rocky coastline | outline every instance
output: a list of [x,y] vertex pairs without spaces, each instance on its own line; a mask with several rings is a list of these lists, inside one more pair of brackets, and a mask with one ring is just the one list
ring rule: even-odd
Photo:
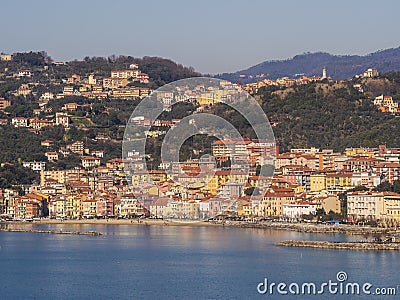
[[373,234],[377,233],[381,234],[385,234],[390,231],[386,228],[374,227],[366,226],[344,225],[341,224],[336,226],[334,225],[317,224],[295,223],[268,222],[266,223],[243,223],[237,226],[248,228],[262,228],[278,230],[294,231],[298,232],[307,233],[324,233],[341,234],[356,235]]
[[16,229],[4,228],[0,228],[0,231],[7,232],[18,232],[35,233],[54,234],[60,234],[79,235],[99,236],[103,234],[102,233],[94,231],[73,231],[53,230],[44,230],[24,229]]
[[42,219],[31,222],[16,221],[6,222],[0,222],[5,228],[10,228],[9,224],[16,227],[13,228],[19,228],[30,227],[34,224],[61,225],[81,225],[85,224],[89,225],[121,225],[146,226],[150,225],[159,226],[188,226],[192,227],[207,226],[237,227],[242,228],[268,229],[275,230],[294,231],[304,233],[343,234],[352,235],[361,235],[370,234],[368,235],[380,234],[385,235],[394,230],[386,228],[365,226],[350,225],[344,224],[335,225],[308,223],[300,223],[278,222],[266,221],[262,222],[258,221],[238,221],[226,220],[204,221],[183,222],[170,220],[152,219],[93,219],[71,220]]
[[354,250],[370,250],[374,251],[393,250],[400,251],[400,243],[388,243],[366,242],[341,242],[319,241],[295,240],[288,240],[282,241],[277,243],[278,246],[293,247],[305,247],[310,248],[331,249]]

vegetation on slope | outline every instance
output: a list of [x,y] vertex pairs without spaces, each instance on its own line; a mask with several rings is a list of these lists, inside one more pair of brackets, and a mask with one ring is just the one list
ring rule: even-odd
[[270,121],[278,123],[273,129],[280,146],[285,150],[292,148],[314,146],[324,148],[332,148],[337,151],[342,151],[347,147],[377,147],[380,143],[392,147],[398,147],[400,143],[400,137],[398,133],[400,129],[400,117],[382,113],[373,105],[373,101],[361,94],[352,87],[352,82],[347,82],[334,86],[328,83],[318,84],[314,83],[308,85],[295,87],[292,91],[282,98],[277,94],[267,88],[260,90],[259,95],[262,102],[262,106]]

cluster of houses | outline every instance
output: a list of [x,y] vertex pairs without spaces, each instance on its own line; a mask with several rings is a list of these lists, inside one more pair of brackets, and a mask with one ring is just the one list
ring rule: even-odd
[[373,102],[375,106],[377,106],[380,111],[385,113],[389,113],[396,114],[400,113],[399,103],[397,101],[393,100],[392,96],[383,95],[382,93],[382,95],[375,97],[374,101]]
[[[52,115],[45,119],[34,118],[18,117],[12,117],[10,123],[13,127],[22,127],[27,128],[31,131],[36,133],[45,127],[51,127],[60,125],[67,129],[70,125],[70,118],[68,114],[64,112],[57,112],[54,116]],[[6,119],[2,119],[2,125],[8,125],[8,120]]]
[[[126,218],[144,215],[156,218],[188,219],[201,220],[223,216],[232,216],[244,219],[255,218],[281,218],[295,220],[320,212],[340,214],[346,208],[348,221],[400,221],[400,195],[392,192],[373,192],[373,188],[385,181],[392,183],[400,179],[400,149],[388,148],[382,145],[378,148],[347,148],[344,153],[336,153],[331,150],[311,148],[303,149],[293,149],[287,153],[276,154],[277,148],[274,143],[263,143],[259,141],[245,140],[244,148],[256,154],[255,165],[265,158],[275,155],[275,172],[271,176],[258,174],[256,167],[252,167],[248,172],[232,167],[228,169],[218,168],[210,161],[193,159],[183,162],[171,162],[160,165],[164,169],[135,171],[129,179],[123,169],[132,160],[115,158],[107,161],[105,165],[97,164],[70,170],[52,170],[40,169],[40,184],[23,187],[25,194],[21,195],[14,189],[5,189],[1,192],[0,214],[8,218],[23,219],[45,216],[67,219],[119,217]],[[221,162],[233,155],[239,155],[230,141],[226,141],[224,150],[220,143],[213,143],[213,153]],[[365,187],[365,191],[348,191],[360,186]],[[347,205],[341,197],[347,191]],[[243,151],[243,145],[236,147],[237,151]],[[253,155],[245,155],[254,159]]]
[[58,161],[62,157],[67,157],[72,154],[80,155],[81,163],[81,168],[88,169],[100,166],[101,162],[104,157],[104,150],[92,150],[85,146],[83,141],[78,140],[56,150],[55,142],[52,140],[43,140],[40,144],[48,149],[44,154],[48,161],[23,161],[22,163],[23,167],[29,168],[35,171],[41,171],[46,169],[47,162],[54,162]]
[[355,78],[375,78],[379,76],[379,73],[377,69],[375,68],[370,68],[360,74],[355,75]]
[[[327,76],[327,71],[325,66],[322,71],[322,76],[314,76],[308,77],[303,74],[299,74],[294,78],[285,77],[279,78],[275,80],[269,79],[267,78],[256,82],[245,84],[243,88],[245,90],[251,94],[255,94],[261,87],[270,86],[290,87],[296,85],[303,85],[308,84],[312,82],[319,82],[326,79],[331,80],[331,78]],[[355,78],[375,78],[379,76],[379,73],[376,68],[370,68],[360,74],[355,75]],[[358,85],[353,86],[363,93],[363,90],[361,84],[356,84]],[[261,74],[255,77],[265,77],[265,74]]]
[[261,87],[270,86],[290,87],[296,85],[303,85],[308,84],[312,82],[318,82],[327,78],[326,77],[314,76],[309,77],[304,75],[303,75],[299,78],[293,78],[285,77],[279,78],[275,80],[269,79],[263,79],[263,80],[252,83],[245,84],[243,88],[245,90],[251,94],[255,94]]
[[[147,171],[145,158],[134,150],[125,159],[115,158],[104,161],[104,150],[89,150],[82,141],[77,141],[55,150],[54,141],[44,140],[41,145],[48,148],[45,154],[47,161],[23,161],[22,165],[40,173],[40,182],[14,189],[8,188],[0,191],[0,215],[5,218],[16,219],[28,219],[46,216],[63,219],[100,218],[148,216],[158,218],[203,220],[220,216],[230,216],[244,219],[255,218],[283,218],[293,220],[323,212],[337,214],[347,211],[347,219],[352,220],[400,221],[400,195],[390,192],[372,192],[373,188],[384,182],[392,183],[400,179],[400,149],[383,146],[376,148],[347,148],[344,153],[337,153],[330,149],[309,148],[292,150],[281,154],[274,140],[253,140],[245,138],[240,140],[228,139],[215,141],[211,146],[214,160],[191,159],[183,162],[164,161],[154,170]],[[81,96],[91,99],[116,98],[131,99],[142,98],[150,94],[149,88],[135,87],[135,83],[149,83],[148,75],[141,72],[136,64],[131,64],[128,69],[110,71],[110,77],[96,78],[93,73],[85,77],[75,74],[63,81],[62,93],[45,92],[38,97],[39,110],[34,110],[35,118],[16,117],[10,118],[10,124],[15,127],[25,127],[37,134],[43,127],[60,125],[68,129],[71,125],[68,113],[88,104],[66,103],[60,112],[52,112],[47,103],[69,96]],[[163,102],[163,111],[170,111],[174,103],[185,101],[196,103],[198,113],[217,103],[231,101],[242,89],[252,92],[265,85],[289,86],[324,80],[327,76],[325,68],[321,77],[301,77],[297,79],[282,78],[274,81],[268,79],[241,87],[226,81],[219,81],[219,86],[205,86],[201,84],[193,88],[185,86],[176,87],[174,92],[158,91],[153,95]],[[144,116],[138,116],[129,121],[135,126],[154,126],[145,135],[155,137],[166,134],[166,127],[172,127],[179,123],[179,119],[151,121]],[[46,163],[58,161],[60,155],[67,156],[73,153],[81,157],[81,167],[65,170],[50,170],[46,168]],[[381,95],[373,103],[385,112],[398,112],[398,104],[390,97]],[[24,83],[14,92],[18,95],[27,96],[32,93],[32,84]],[[21,78],[35,77],[32,70],[20,70],[13,76]],[[0,111],[12,105],[9,100],[0,98]],[[41,112],[56,113],[47,118],[38,118]],[[259,166],[267,166],[271,172],[266,174],[261,172]],[[126,172],[127,166],[135,165],[134,172]],[[9,119],[0,119],[0,125],[8,124]],[[366,191],[348,191],[360,187],[364,187]],[[367,77],[378,76],[372,69]],[[8,61],[13,58],[1,55],[2,60]],[[244,170],[243,162],[250,167]],[[347,192],[347,202],[342,199]],[[238,160],[243,164],[235,164]]]
[[[21,69],[11,75],[6,67],[5,72],[0,74],[6,79],[11,78],[24,79],[24,82],[14,91],[9,92],[14,95],[26,97],[31,96],[35,98],[39,108],[33,110],[35,117],[28,119],[22,116],[17,116],[11,119],[0,119],[0,125],[10,124],[16,127],[27,127],[33,130],[39,130],[44,127],[48,126],[61,125],[68,127],[71,122],[67,112],[73,112],[86,106],[91,108],[91,104],[78,104],[74,102],[66,103],[59,112],[54,112],[48,102],[70,96],[81,96],[90,99],[124,99],[128,100],[142,98],[149,96],[151,89],[142,86],[150,82],[148,74],[141,72],[137,64],[130,64],[128,69],[118,70],[112,70],[109,77],[100,76],[93,74],[84,74],[82,75],[74,74],[67,78],[56,80],[47,75],[50,79],[49,83],[54,87],[62,88],[62,92],[58,93],[49,91],[38,93],[37,88],[40,84],[35,81],[35,72],[45,73],[50,71],[49,66],[45,66],[40,70]],[[12,105],[12,100],[5,98],[0,98],[0,111],[4,112],[6,108]],[[12,61],[12,55],[2,54],[2,61]],[[42,113],[48,116],[39,118]],[[55,68],[59,65],[65,65],[56,63]],[[136,87],[138,82],[141,87]]]
[[87,78],[81,78],[79,74],[74,74],[70,77],[66,79],[65,85],[63,88],[63,92],[55,95],[51,94],[42,95],[42,99],[47,98],[54,98],[59,99],[68,96],[82,96],[91,99],[99,99],[112,98],[129,99],[142,98],[148,96],[150,91],[149,88],[142,87],[128,86],[131,83],[139,82],[145,84],[149,83],[149,76],[139,70],[137,64],[130,64],[129,69],[121,70],[112,70],[110,76],[111,77],[105,77],[101,79],[97,79],[94,74],[90,74]]
[[[322,76],[313,76],[309,77],[302,74],[296,74],[295,78],[284,77],[274,80],[267,78],[256,82],[245,84],[243,88],[245,90],[251,94],[255,94],[262,87],[268,86],[289,87],[296,85],[304,85],[308,84],[312,82],[319,82],[323,80],[331,80],[331,78],[327,76],[327,71],[325,66],[322,71]],[[265,77],[265,74],[261,74],[256,76],[261,78]]]

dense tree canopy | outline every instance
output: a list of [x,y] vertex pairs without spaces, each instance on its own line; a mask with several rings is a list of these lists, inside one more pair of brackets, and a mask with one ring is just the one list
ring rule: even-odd
[[9,165],[7,164],[0,168],[0,188],[9,188],[16,185],[31,184],[35,181],[38,183],[39,179],[39,173],[35,172],[28,168],[25,168],[18,164]]

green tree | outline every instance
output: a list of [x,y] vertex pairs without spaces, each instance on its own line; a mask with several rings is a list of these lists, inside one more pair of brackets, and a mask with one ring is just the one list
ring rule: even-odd
[[244,191],[245,195],[250,196],[259,196],[261,194],[259,188],[255,187],[251,187],[249,188],[248,188]]
[[384,181],[374,188],[374,191],[382,192],[383,191],[393,191],[393,185],[388,182],[389,181]]

